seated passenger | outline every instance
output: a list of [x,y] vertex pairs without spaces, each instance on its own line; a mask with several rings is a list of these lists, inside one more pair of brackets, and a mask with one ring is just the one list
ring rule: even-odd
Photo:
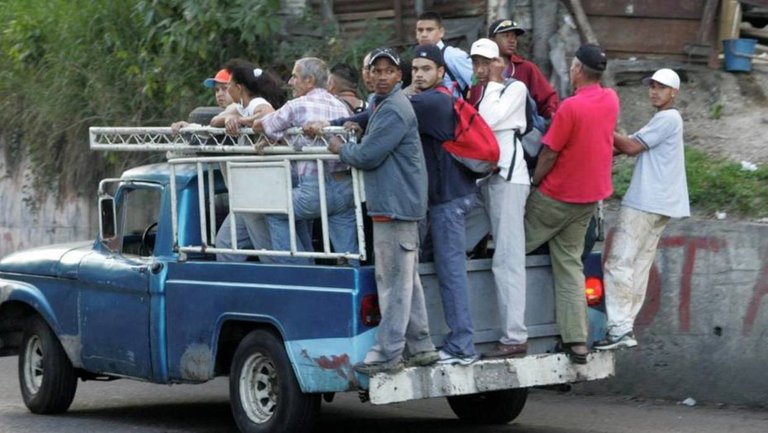
[[[254,131],[263,133],[273,140],[282,138],[286,130],[292,127],[299,127],[311,122],[328,120],[349,115],[350,111],[344,104],[326,90],[328,79],[328,68],[322,60],[312,57],[299,59],[295,64],[289,83],[295,97],[278,110],[253,123]],[[327,161],[324,166],[330,240],[335,252],[358,252],[356,223],[351,174],[348,166],[338,161]],[[320,217],[319,183],[317,162],[311,161],[297,161],[296,167],[299,180],[292,193],[294,215],[297,222],[297,243],[297,251],[312,251],[312,245],[301,239],[303,231],[297,221],[309,221]],[[288,216],[274,214],[267,217],[273,250],[290,251]],[[297,150],[307,146],[325,147],[325,143],[301,139],[292,143]],[[274,260],[281,263],[310,264],[312,260],[305,258],[281,257]]]
[[[284,101],[284,96],[278,81],[271,73],[262,70],[251,63],[240,60],[233,60],[224,67],[231,78],[228,84],[228,97],[234,101],[234,110],[227,110],[211,120],[211,126],[225,127],[229,135],[238,135],[240,128],[250,126],[253,120],[273,111],[275,106],[279,107]],[[270,249],[271,242],[264,215],[247,213],[249,214],[239,214],[234,218],[236,222],[235,238],[239,249]],[[233,217],[230,212],[217,232],[215,244],[219,248],[232,248],[231,224]],[[223,254],[217,254],[217,261],[245,261],[249,256],[238,254]],[[273,263],[273,258],[268,256],[258,256],[261,263]],[[222,164],[222,173],[226,182],[227,174]]]

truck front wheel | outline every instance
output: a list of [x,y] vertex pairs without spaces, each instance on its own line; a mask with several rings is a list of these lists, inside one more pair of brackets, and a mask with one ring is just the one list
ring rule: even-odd
[[448,403],[455,414],[463,421],[475,424],[506,424],[515,419],[521,412],[526,402],[528,393],[528,388],[514,389],[488,392],[476,394],[453,396],[447,397]]
[[31,412],[38,414],[51,414],[65,412],[73,401],[77,386],[77,376],[75,370],[54,333],[41,318],[37,317],[31,319],[24,333],[19,360],[19,375],[20,387],[24,403]]
[[302,393],[282,343],[274,334],[265,330],[255,330],[246,336],[239,345],[234,355],[230,376],[230,399],[234,418],[241,432],[248,433],[260,433],[307,432],[311,430],[319,402],[319,396]]

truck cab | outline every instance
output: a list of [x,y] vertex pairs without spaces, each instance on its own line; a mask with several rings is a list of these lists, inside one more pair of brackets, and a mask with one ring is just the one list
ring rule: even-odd
[[[359,375],[353,369],[374,342],[379,318],[373,260],[365,251],[365,190],[360,173],[353,172],[359,251],[333,252],[327,241],[327,215],[321,216],[317,251],[298,252],[294,241],[289,250],[223,248],[213,242],[223,219],[233,213],[234,218],[281,212],[292,221],[290,161],[310,158],[322,162],[336,157],[322,150],[297,152],[280,145],[258,150],[259,137],[246,131],[234,146],[218,142],[224,131],[207,128],[186,130],[179,138],[167,128],[91,128],[91,147],[96,150],[169,152],[167,163],[138,167],[99,184],[100,233],[94,241],[46,247],[11,254],[0,261],[0,355],[19,355],[19,375],[24,402],[33,413],[65,412],[74,398],[78,379],[134,379],[161,384],[205,382],[219,376],[229,376],[233,415],[242,432],[298,432],[310,430],[321,396],[340,392],[360,392],[375,405],[422,398],[447,397],[456,414],[467,421],[507,423],[522,411],[529,388],[605,378],[614,374],[613,354],[608,352],[591,354],[586,365],[573,365],[557,348],[552,276],[548,255],[532,255],[527,258],[528,281],[526,323],[529,330],[529,355],[521,358],[479,361],[469,366],[409,367],[397,374]],[[490,258],[467,260],[476,346],[482,351],[500,338]],[[425,262],[419,266],[428,309],[432,338],[438,347],[447,334],[433,264]],[[585,281],[589,281],[591,336],[603,336],[605,316],[599,291],[600,258],[596,254],[587,259]],[[272,264],[263,258],[271,256],[309,257],[318,261],[311,265]],[[216,261],[219,253],[239,254],[249,258],[241,262]]]

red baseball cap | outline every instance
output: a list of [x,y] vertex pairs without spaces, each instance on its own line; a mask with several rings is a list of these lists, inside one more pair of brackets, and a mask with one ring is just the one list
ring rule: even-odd
[[215,87],[216,83],[220,83],[225,84],[229,83],[231,76],[230,72],[225,69],[220,69],[213,78],[207,78],[203,83],[205,87],[211,88]]

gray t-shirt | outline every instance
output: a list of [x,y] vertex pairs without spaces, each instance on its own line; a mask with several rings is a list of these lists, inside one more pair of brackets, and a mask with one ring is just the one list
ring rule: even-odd
[[690,216],[689,201],[685,168],[683,140],[683,120],[677,109],[668,109],[657,112],[647,124],[632,136],[644,145],[646,149],[638,155],[630,185],[621,205],[647,212],[677,218]]

